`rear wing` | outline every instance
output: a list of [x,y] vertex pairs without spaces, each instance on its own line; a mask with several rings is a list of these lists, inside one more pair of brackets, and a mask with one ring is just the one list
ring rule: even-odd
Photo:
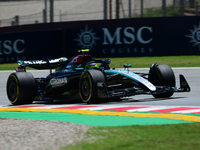
[[53,59],[49,60],[48,58],[44,58],[43,60],[27,60],[29,61],[18,60],[18,65],[19,63],[20,68],[24,68],[25,69],[26,67],[30,67],[36,69],[53,69],[59,67],[68,62],[68,59],[64,57],[60,57],[62,58]]

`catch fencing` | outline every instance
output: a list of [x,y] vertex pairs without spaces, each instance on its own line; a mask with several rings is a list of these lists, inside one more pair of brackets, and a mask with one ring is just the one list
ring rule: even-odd
[[194,0],[140,0],[5,0],[0,0],[0,27],[9,26],[31,24],[43,23],[56,22],[77,21],[86,20],[96,20],[126,18],[153,17],[178,16],[192,15],[191,16],[199,15],[199,6],[200,0],[193,2]]

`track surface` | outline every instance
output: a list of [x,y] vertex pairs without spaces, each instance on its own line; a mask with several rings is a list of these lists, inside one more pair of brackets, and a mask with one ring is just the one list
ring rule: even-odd
[[[191,87],[192,91],[189,93],[175,93],[172,98],[164,99],[156,99],[149,95],[144,95],[134,96],[127,98],[122,101],[116,102],[105,102],[98,104],[92,105],[88,105],[84,103],[64,103],[66,104],[60,103],[36,102],[30,105],[15,106],[11,105],[7,99],[6,92],[6,81],[11,71],[4,71],[0,72],[0,117],[10,118],[14,118],[44,120],[51,120],[64,121],[95,126],[112,126],[135,125],[166,124],[189,123],[196,122],[200,122],[200,112],[199,91],[200,91],[198,86],[200,82],[199,77],[200,72],[200,68],[183,68],[179,69],[173,69],[175,73],[177,80],[177,87],[179,87],[179,81],[178,76],[180,73],[184,75]],[[45,77],[49,72],[47,71],[29,71],[36,77]],[[138,72],[142,72],[146,73],[150,69],[135,69],[132,71]]]
[[[181,93],[175,93],[171,98],[165,99],[156,99],[154,98],[150,95],[143,95],[133,96],[126,99],[121,102],[120,101],[121,105],[126,105],[126,103],[131,103],[131,106],[139,106],[137,105],[144,106],[192,106],[197,107],[195,106],[200,106],[200,98],[199,100],[200,92],[200,87],[199,89],[200,81],[200,68],[173,68],[176,77],[177,87],[179,87],[179,74],[183,74],[188,82],[191,88],[191,92]],[[6,91],[6,82],[8,77],[10,73],[15,72],[13,71],[1,71],[0,74],[0,105],[6,106],[11,104],[10,103],[7,98]],[[46,77],[49,73],[49,71],[44,70],[46,71],[28,71],[32,73],[34,77]],[[133,71],[138,72],[142,72],[146,73],[150,70],[148,69],[132,69]],[[120,102],[111,102],[107,103],[103,103],[103,105],[107,105],[109,106]],[[81,103],[78,105],[86,105],[82,103]],[[101,104],[98,105],[102,105],[102,102]],[[46,102],[41,102],[44,103]]]

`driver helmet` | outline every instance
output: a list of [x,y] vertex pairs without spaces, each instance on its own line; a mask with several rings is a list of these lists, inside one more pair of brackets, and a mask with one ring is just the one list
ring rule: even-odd
[[84,63],[84,62],[92,59],[92,56],[87,54],[88,55],[79,55],[73,58],[71,62],[71,64],[76,65],[78,65]]
[[85,66],[87,70],[88,69],[93,69],[98,67],[99,66],[95,63],[91,63],[91,64]]

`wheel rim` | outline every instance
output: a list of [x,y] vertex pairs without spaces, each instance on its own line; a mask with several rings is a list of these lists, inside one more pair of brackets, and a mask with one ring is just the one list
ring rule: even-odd
[[13,75],[11,75],[8,81],[7,88],[7,93],[8,99],[9,99],[11,103],[15,103],[17,101],[19,93],[19,90],[17,78]]
[[82,93],[84,97],[88,97],[90,93],[90,84],[88,79],[86,78],[85,78],[82,83]]
[[9,90],[8,88],[9,92],[9,94],[11,98],[15,98],[17,95],[17,89],[16,82],[15,84],[12,80],[9,86]]
[[84,75],[83,73],[80,79],[80,88],[79,92],[80,98],[81,98],[83,102],[89,102],[92,96],[92,83],[90,75],[88,73],[84,73]]

